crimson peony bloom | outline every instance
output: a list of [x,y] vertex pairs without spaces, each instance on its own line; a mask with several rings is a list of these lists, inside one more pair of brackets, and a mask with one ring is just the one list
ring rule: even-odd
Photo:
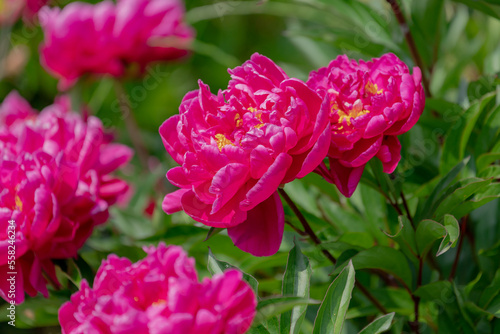
[[167,119],[159,129],[166,151],[182,166],[168,170],[167,177],[171,183],[182,189],[165,196],[163,210],[168,213],[183,210],[195,220],[209,226],[227,228],[229,235],[237,247],[256,256],[268,256],[277,252],[281,243],[284,224],[284,212],[277,190],[280,185],[302,177],[314,170],[327,154],[331,132],[328,120],[329,110],[327,105],[322,106],[320,97],[302,81],[289,78],[272,60],[255,53],[248,62],[229,71],[232,78],[227,89],[215,95],[210,92],[209,87],[200,81],[198,90],[186,94],[180,106],[180,114]]
[[116,4],[111,1],[106,0],[94,5],[81,2],[70,3],[64,9],[54,8],[44,8],[40,14],[40,21],[46,37],[41,47],[41,62],[48,72],[60,79],[60,89],[68,89],[84,74],[107,75],[119,77],[125,74],[127,67],[136,62],[143,71],[150,62],[175,59],[187,55],[187,48],[194,35],[194,30],[183,22],[184,10],[182,0],[121,0]]
[[242,273],[233,269],[217,275],[210,279],[206,278],[199,284],[193,259],[188,257],[181,247],[161,244],[157,248],[153,247],[143,249],[149,254],[145,258],[135,263],[112,254],[101,264],[91,289],[86,280],[82,280],[81,289],[71,297],[71,301],[64,304],[59,311],[59,319],[63,333],[98,333],[183,334],[187,333],[208,334],[238,334],[246,332],[251,324],[256,312],[256,297],[250,286],[242,280]]
[[12,25],[19,19],[22,13],[26,20],[31,21],[42,7],[47,4],[49,0],[0,0],[0,26],[8,25]]
[[103,1],[95,5],[79,2],[70,3],[64,9],[54,8],[43,8],[39,15],[40,21],[45,37],[40,49],[41,63],[48,72],[60,80],[60,89],[66,89],[70,87],[84,74],[94,74],[101,75],[108,74],[116,77],[124,74],[124,67],[118,55],[118,51],[113,38],[113,32],[116,13],[114,3],[110,1]]
[[[39,292],[48,297],[46,274],[52,281],[57,282],[54,265],[51,260],[75,257],[95,226],[108,220],[108,207],[117,201],[128,189],[126,182],[108,175],[120,166],[128,162],[132,155],[132,150],[122,145],[110,143],[110,138],[105,137],[100,120],[92,116],[84,121],[78,114],[69,112],[69,101],[61,99],[38,114],[16,93],[11,93],[0,107],[0,254],[0,296],[8,301],[13,300],[17,303],[24,302],[24,292],[33,297]],[[8,272],[17,272],[15,282],[15,296],[9,296]],[[8,263],[7,253],[15,246],[15,264]],[[9,233],[9,220],[15,220],[15,233]]]
[[307,84],[321,95],[329,105],[332,134],[330,148],[328,153],[329,167],[323,162],[316,171],[326,179],[337,186],[341,193],[348,197],[352,195],[358,184],[365,166],[370,159],[377,157],[382,163],[384,173],[393,173],[399,161],[401,146],[397,136],[406,132],[414,126],[424,109],[425,97],[421,82],[421,70],[416,66],[411,75],[406,65],[393,54],[387,54],[368,62],[351,60],[345,55],[339,56],[326,67],[310,73]]
[[142,71],[150,62],[176,59],[187,55],[189,46],[195,34],[194,29],[183,22],[185,10],[182,0],[119,0],[116,7],[116,20],[113,33],[120,49],[120,58],[127,63],[138,63]]

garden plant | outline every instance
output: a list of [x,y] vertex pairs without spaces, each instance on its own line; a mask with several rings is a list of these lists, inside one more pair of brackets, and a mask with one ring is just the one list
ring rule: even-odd
[[0,333],[126,334],[206,334],[455,333],[500,334],[500,57],[500,3],[496,0],[261,0],[257,1],[181,0],[0,0]]

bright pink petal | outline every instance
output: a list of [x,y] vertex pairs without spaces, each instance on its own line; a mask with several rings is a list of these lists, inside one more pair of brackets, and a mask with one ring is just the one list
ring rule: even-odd
[[247,219],[242,223],[233,227],[228,228],[228,234],[238,248],[255,256],[270,256],[276,253],[279,249],[282,240],[284,225],[284,213],[280,197],[276,191],[273,195],[258,205],[248,212]]

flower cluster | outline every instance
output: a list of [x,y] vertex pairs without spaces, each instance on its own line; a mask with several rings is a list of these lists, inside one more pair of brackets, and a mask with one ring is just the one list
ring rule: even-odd
[[161,244],[157,247],[144,248],[148,254],[145,258],[133,264],[127,259],[111,255],[101,264],[91,289],[85,279],[81,285],[81,289],[71,297],[71,301],[64,304],[59,311],[59,319],[63,333],[158,333],[181,334],[187,333],[208,334],[242,334],[249,328],[256,312],[256,297],[250,286],[242,280],[242,273],[236,270],[229,270],[210,279],[206,278],[199,284],[193,259],[189,259],[181,247]]
[[393,173],[400,159],[401,146],[397,137],[414,126],[423,111],[425,100],[424,91],[421,84],[421,72],[417,66],[411,75],[406,65],[393,54],[387,54],[368,62],[351,60],[345,55],[338,57],[325,67],[311,73],[307,84],[321,95],[329,105],[332,131],[331,143],[328,155],[329,169],[323,162],[316,171],[330,182],[335,183],[343,195],[350,197],[357,187],[365,166],[370,159],[376,157],[382,162],[384,172]]
[[[108,207],[117,201],[129,188],[125,182],[108,174],[128,162],[133,152],[127,147],[113,143],[104,133],[100,120],[92,116],[85,120],[78,114],[69,112],[69,101],[62,98],[38,114],[14,91],[4,101],[0,108],[0,244],[3,254],[7,254],[7,222],[12,219],[16,224],[15,237],[16,275],[16,290],[15,303],[22,303],[25,291],[31,297],[40,292],[46,297],[48,293],[44,274],[57,283],[52,259],[63,259],[73,257],[89,236],[95,226],[108,220]],[[0,296],[6,299],[7,283],[5,275],[10,271],[7,267],[7,257],[1,257],[0,262]]]
[[229,72],[232,78],[227,89],[215,95],[210,92],[209,87],[200,81],[199,90],[188,93],[180,105],[180,114],[167,119],[159,130],[166,149],[181,166],[172,169],[166,174],[169,181],[182,189],[166,196],[163,203],[164,212],[171,213],[182,210],[194,219],[209,226],[227,228],[229,236],[239,248],[256,256],[266,256],[276,253],[281,243],[284,225],[284,212],[277,190],[279,186],[304,176],[314,170],[326,156],[330,140],[329,109],[322,106],[322,99],[302,81],[289,78],[272,60],[255,53],[249,61]]
[[24,18],[28,20],[32,20],[33,18],[44,5],[47,4],[48,0],[0,0],[0,26],[7,25],[12,25],[23,14]]
[[106,0],[94,5],[81,2],[70,3],[64,9],[54,8],[44,8],[40,14],[40,20],[45,36],[41,49],[41,62],[47,71],[61,80],[60,88],[65,89],[73,85],[78,78],[85,74],[102,75],[106,74],[116,77],[124,75],[128,65],[137,64],[142,72],[150,62],[175,59],[186,55],[188,46],[194,35],[194,31],[183,22],[184,8],[181,0],[119,0],[116,5],[112,1]]
[[[179,114],[170,118],[159,128],[166,150],[181,166],[168,170],[167,177],[170,182],[181,189],[167,195],[163,203],[164,212],[171,213],[183,210],[195,220],[212,227],[227,228],[229,235],[237,247],[256,256],[272,255],[278,250],[282,239],[284,219],[283,210],[277,189],[284,184],[304,176],[314,170],[336,185],[344,195],[351,196],[359,181],[366,163],[375,156],[381,160],[387,173],[394,170],[400,158],[400,145],[396,136],[407,131],[415,124],[423,110],[424,98],[419,68],[410,76],[407,66],[392,54],[358,64],[344,56],[337,58],[327,67],[311,73],[307,85],[299,80],[289,78],[272,60],[255,53],[249,61],[229,72],[232,78],[227,89],[215,95],[201,81],[199,90],[188,93],[181,104]],[[329,169],[324,162],[325,156],[329,156]]]

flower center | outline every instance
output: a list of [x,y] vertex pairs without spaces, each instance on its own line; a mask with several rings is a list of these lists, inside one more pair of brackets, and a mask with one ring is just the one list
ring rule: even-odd
[[215,136],[217,143],[217,144],[219,151],[222,151],[222,148],[227,145],[231,145],[236,146],[223,134],[216,134]]
[[352,124],[351,120],[363,115],[367,114],[371,111],[364,109],[363,110],[363,105],[362,101],[358,98],[353,105],[352,109],[347,112],[339,108],[337,103],[333,103],[332,107],[332,111],[336,111],[338,116],[339,116],[338,123],[341,126],[337,129],[342,130],[344,127],[344,121],[345,119],[345,123],[349,126]]
[[370,82],[368,82],[365,86],[365,90],[369,93],[373,95],[378,95],[383,93],[383,89],[380,89],[379,91],[377,84],[374,84]]
[[16,206],[19,211],[22,211],[23,205],[23,204],[19,196],[17,194],[15,197],[15,202]]

